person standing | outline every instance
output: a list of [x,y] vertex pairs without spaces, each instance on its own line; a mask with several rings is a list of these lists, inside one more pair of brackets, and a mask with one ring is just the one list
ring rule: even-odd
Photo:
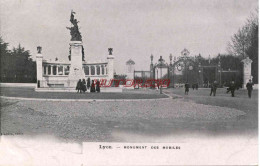
[[193,91],[195,88],[195,84],[193,82],[192,87]]
[[234,97],[234,91],[235,93],[236,86],[234,81],[232,81],[229,88],[229,91],[231,91],[231,96]]
[[100,84],[99,79],[96,83],[96,92],[98,92],[99,94],[100,90]]
[[185,95],[188,95],[189,89],[189,83],[187,81],[185,84]]
[[83,79],[82,84],[82,90],[85,94],[86,90],[86,83],[85,79]]
[[198,89],[198,83],[196,83],[196,87],[195,87],[197,91]]
[[247,82],[246,87],[248,91],[248,97],[251,98],[251,94],[253,89],[253,84],[251,80],[251,78],[248,83]]
[[90,78],[88,76],[87,83],[87,90],[90,89]]
[[217,81],[214,81],[212,85],[211,86],[211,90],[210,97],[212,94],[212,92],[214,97],[216,95],[217,85]]
[[95,87],[94,80],[92,80],[92,82],[90,92],[95,92]]
[[81,79],[79,79],[79,81],[77,83],[76,88],[78,94],[80,92],[81,94]]

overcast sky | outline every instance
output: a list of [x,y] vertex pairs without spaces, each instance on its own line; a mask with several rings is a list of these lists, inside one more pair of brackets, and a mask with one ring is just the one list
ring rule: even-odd
[[170,52],[174,56],[179,56],[181,51],[186,47],[190,52],[192,56],[201,53],[203,57],[215,56],[219,53],[226,53],[226,46],[231,37],[245,22],[249,16],[258,6],[258,0],[148,0],[41,0],[0,0],[0,23],[1,27],[0,31],[4,41],[10,43],[11,47],[16,46],[20,43],[35,56],[37,45],[42,46],[45,59],[67,59],[69,50],[70,32],[65,28],[70,25],[70,13],[72,9],[76,12],[75,18],[79,20],[80,31],[82,35],[85,52],[86,60],[105,60],[109,47],[114,48],[115,62],[115,69],[117,73],[124,73],[125,69],[125,62],[131,58],[136,62],[135,68],[139,70],[149,70],[150,58],[151,53],[155,56],[154,60],[158,61],[160,54],[168,62]]

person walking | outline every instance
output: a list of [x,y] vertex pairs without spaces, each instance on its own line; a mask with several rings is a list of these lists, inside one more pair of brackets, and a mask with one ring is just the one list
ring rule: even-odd
[[76,88],[78,94],[80,92],[81,94],[81,79],[79,79],[79,81],[77,83]]
[[82,90],[84,94],[86,91],[86,83],[85,79],[83,79],[82,84]]
[[248,97],[251,98],[251,96],[253,88],[253,82],[252,84],[251,78],[248,83],[247,82],[246,87],[248,91]]
[[92,82],[90,92],[95,92],[95,87],[94,80],[92,80]]
[[217,81],[214,81],[211,86],[211,91],[210,96],[213,94],[214,97],[216,95],[217,85]]
[[96,83],[96,92],[98,92],[99,94],[100,90],[100,84],[99,79]]
[[234,93],[236,89],[236,86],[234,81],[232,81],[229,88],[229,91],[231,91],[231,96],[234,97]]
[[185,95],[188,95],[189,89],[189,83],[187,81],[185,84]]

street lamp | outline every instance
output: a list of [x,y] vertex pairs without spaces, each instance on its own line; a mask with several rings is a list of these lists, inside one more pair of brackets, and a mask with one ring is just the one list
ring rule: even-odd
[[[159,61],[160,70],[161,76],[161,80],[162,78],[162,71],[163,63],[164,59],[163,61],[162,56],[159,57],[161,58],[157,61]],[[162,94],[162,83],[160,86],[160,94]],[[160,80],[160,82],[161,82],[161,81]]]

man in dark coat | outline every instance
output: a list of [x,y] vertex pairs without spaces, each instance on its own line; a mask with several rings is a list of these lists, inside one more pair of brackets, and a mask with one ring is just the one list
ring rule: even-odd
[[246,87],[248,91],[248,97],[251,98],[251,94],[253,89],[253,84],[251,80],[251,78],[248,83],[247,82]]
[[95,92],[95,87],[94,80],[92,80],[92,82],[90,92]]
[[231,96],[234,97],[234,93],[236,89],[236,86],[234,81],[232,81],[228,89],[229,89],[230,92],[231,90]]
[[100,84],[99,79],[96,83],[96,92],[100,92]]
[[214,97],[216,95],[217,85],[217,81],[214,81],[211,86],[211,90],[210,97],[212,94],[212,92]]
[[195,84],[192,84],[192,88],[194,91],[195,87]]
[[77,86],[76,87],[77,93],[80,92],[81,94],[81,83],[82,85],[81,80],[80,78],[78,82],[77,81]]
[[188,96],[189,88],[189,83],[187,81],[185,84],[185,96],[187,94]]
[[83,79],[82,84],[82,90],[85,94],[86,90],[86,83],[85,79]]

